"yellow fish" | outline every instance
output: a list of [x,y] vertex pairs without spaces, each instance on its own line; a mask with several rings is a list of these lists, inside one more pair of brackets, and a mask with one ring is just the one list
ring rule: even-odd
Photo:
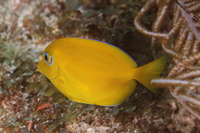
[[143,66],[137,68],[136,62],[128,55],[124,52],[118,48],[114,46],[107,43],[102,42],[94,40],[79,38],[62,38],[58,39],[47,46],[42,55],[42,59],[37,66],[39,71],[45,75],[54,85],[60,92],[70,99],[74,101],[83,103],[100,105],[105,106],[110,106],[117,105],[121,103],[132,94],[137,84],[136,80],[143,84],[147,88],[153,92],[156,92],[156,89],[151,87],[150,84],[152,78],[157,77],[161,74],[167,61],[167,56],[162,57],[150,63]]

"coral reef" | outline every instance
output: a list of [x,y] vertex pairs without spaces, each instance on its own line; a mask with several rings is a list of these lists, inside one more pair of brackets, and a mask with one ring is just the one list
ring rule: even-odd
[[[152,50],[149,44],[151,38],[137,32],[133,25],[133,21],[137,13],[148,0],[128,0],[124,1],[118,0],[109,0],[105,1],[97,0],[33,0],[9,0],[5,1],[0,1],[0,132],[24,132],[29,133],[36,132],[45,133],[49,132],[56,133],[71,132],[75,133],[86,132],[90,133],[99,132],[133,132],[137,133],[142,132],[181,132],[185,133],[192,132],[200,132],[199,121],[176,102],[176,100],[167,89],[161,89],[155,94],[149,91],[139,83],[135,91],[126,101],[120,105],[115,107],[104,107],[77,103],[69,100],[58,91],[45,76],[38,72],[36,65],[41,59],[41,54],[45,47],[51,42],[61,37],[75,36],[96,39],[110,43],[119,47],[129,54],[136,61],[139,67],[153,60]],[[142,17],[142,24],[149,28],[156,17],[156,13],[158,9],[155,5],[149,13]],[[155,42],[153,48],[155,56],[159,56],[165,53],[159,45],[160,39],[155,38]],[[185,7],[185,5],[178,1],[182,9],[192,16],[192,12],[197,20],[199,15]],[[168,11],[170,11],[167,22],[171,22],[173,7],[173,0],[170,5]],[[155,28],[162,32],[167,32],[172,26],[168,24],[167,28]],[[169,64],[162,76],[166,76],[172,64],[170,60]],[[172,75],[171,80],[175,80],[176,76]],[[177,58],[177,64],[182,60]],[[168,43],[169,50],[173,51]],[[179,47],[186,46],[182,43]],[[187,75],[182,75],[182,78],[187,77]],[[176,89],[176,84],[171,88]],[[155,1],[151,1],[153,6]],[[181,56],[183,59],[187,56]],[[187,57],[191,56],[190,52]],[[180,72],[185,74],[186,71]],[[160,86],[157,81],[156,85]]]
[[[199,78],[200,74],[199,73],[200,69],[199,68],[199,62],[200,56],[199,52],[200,38],[200,17],[199,19],[200,13],[200,2],[197,0],[175,0],[177,1],[169,0],[163,0],[165,1],[157,0],[150,0],[141,10],[138,14],[134,22],[137,29],[144,34],[152,37],[152,41],[151,45],[154,50],[154,55],[156,58],[156,46],[161,38],[161,44],[164,51],[172,57],[175,66],[171,70],[166,78],[161,78],[152,80],[152,85],[156,87],[164,87],[169,89],[171,94],[189,111],[200,120],[200,112],[199,108],[200,104],[200,94],[199,89],[200,85]],[[157,15],[152,26],[151,31],[147,30],[142,24],[141,19],[154,5],[158,8]],[[169,15],[172,5],[174,9],[173,14],[173,21],[171,25],[171,29],[168,31],[162,31],[162,27],[169,26],[169,20],[167,23],[163,22],[169,19],[166,19]]]

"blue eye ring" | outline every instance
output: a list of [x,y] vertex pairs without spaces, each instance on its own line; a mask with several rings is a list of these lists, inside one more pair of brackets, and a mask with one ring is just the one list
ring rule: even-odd
[[44,53],[44,58],[47,63],[49,64],[49,56],[47,52]]
[[53,63],[53,57],[50,53],[51,59],[51,61],[49,65],[51,66]]
[[[53,56],[47,52],[44,53],[44,58],[48,65],[49,64],[50,66],[53,64]],[[50,55],[50,56],[49,55]],[[49,58],[50,57],[50,58]]]

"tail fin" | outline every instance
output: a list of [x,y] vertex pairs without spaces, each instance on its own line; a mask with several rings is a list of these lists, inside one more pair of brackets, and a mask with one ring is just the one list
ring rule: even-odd
[[159,76],[163,71],[168,59],[168,56],[164,56],[147,64],[143,66],[136,68],[134,72],[135,74],[134,79],[138,81],[142,84],[147,88],[153,92],[156,93],[157,91],[157,89],[152,87],[151,86],[150,84],[152,79],[156,77],[160,77]]

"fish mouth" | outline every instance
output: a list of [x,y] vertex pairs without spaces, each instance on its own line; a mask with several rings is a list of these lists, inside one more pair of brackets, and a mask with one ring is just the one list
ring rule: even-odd
[[53,67],[55,68],[49,69],[49,68],[45,70],[45,68],[41,62],[40,61],[37,65],[37,67],[40,73],[44,74],[49,80],[55,79],[58,75],[59,71],[59,67],[57,66]]

